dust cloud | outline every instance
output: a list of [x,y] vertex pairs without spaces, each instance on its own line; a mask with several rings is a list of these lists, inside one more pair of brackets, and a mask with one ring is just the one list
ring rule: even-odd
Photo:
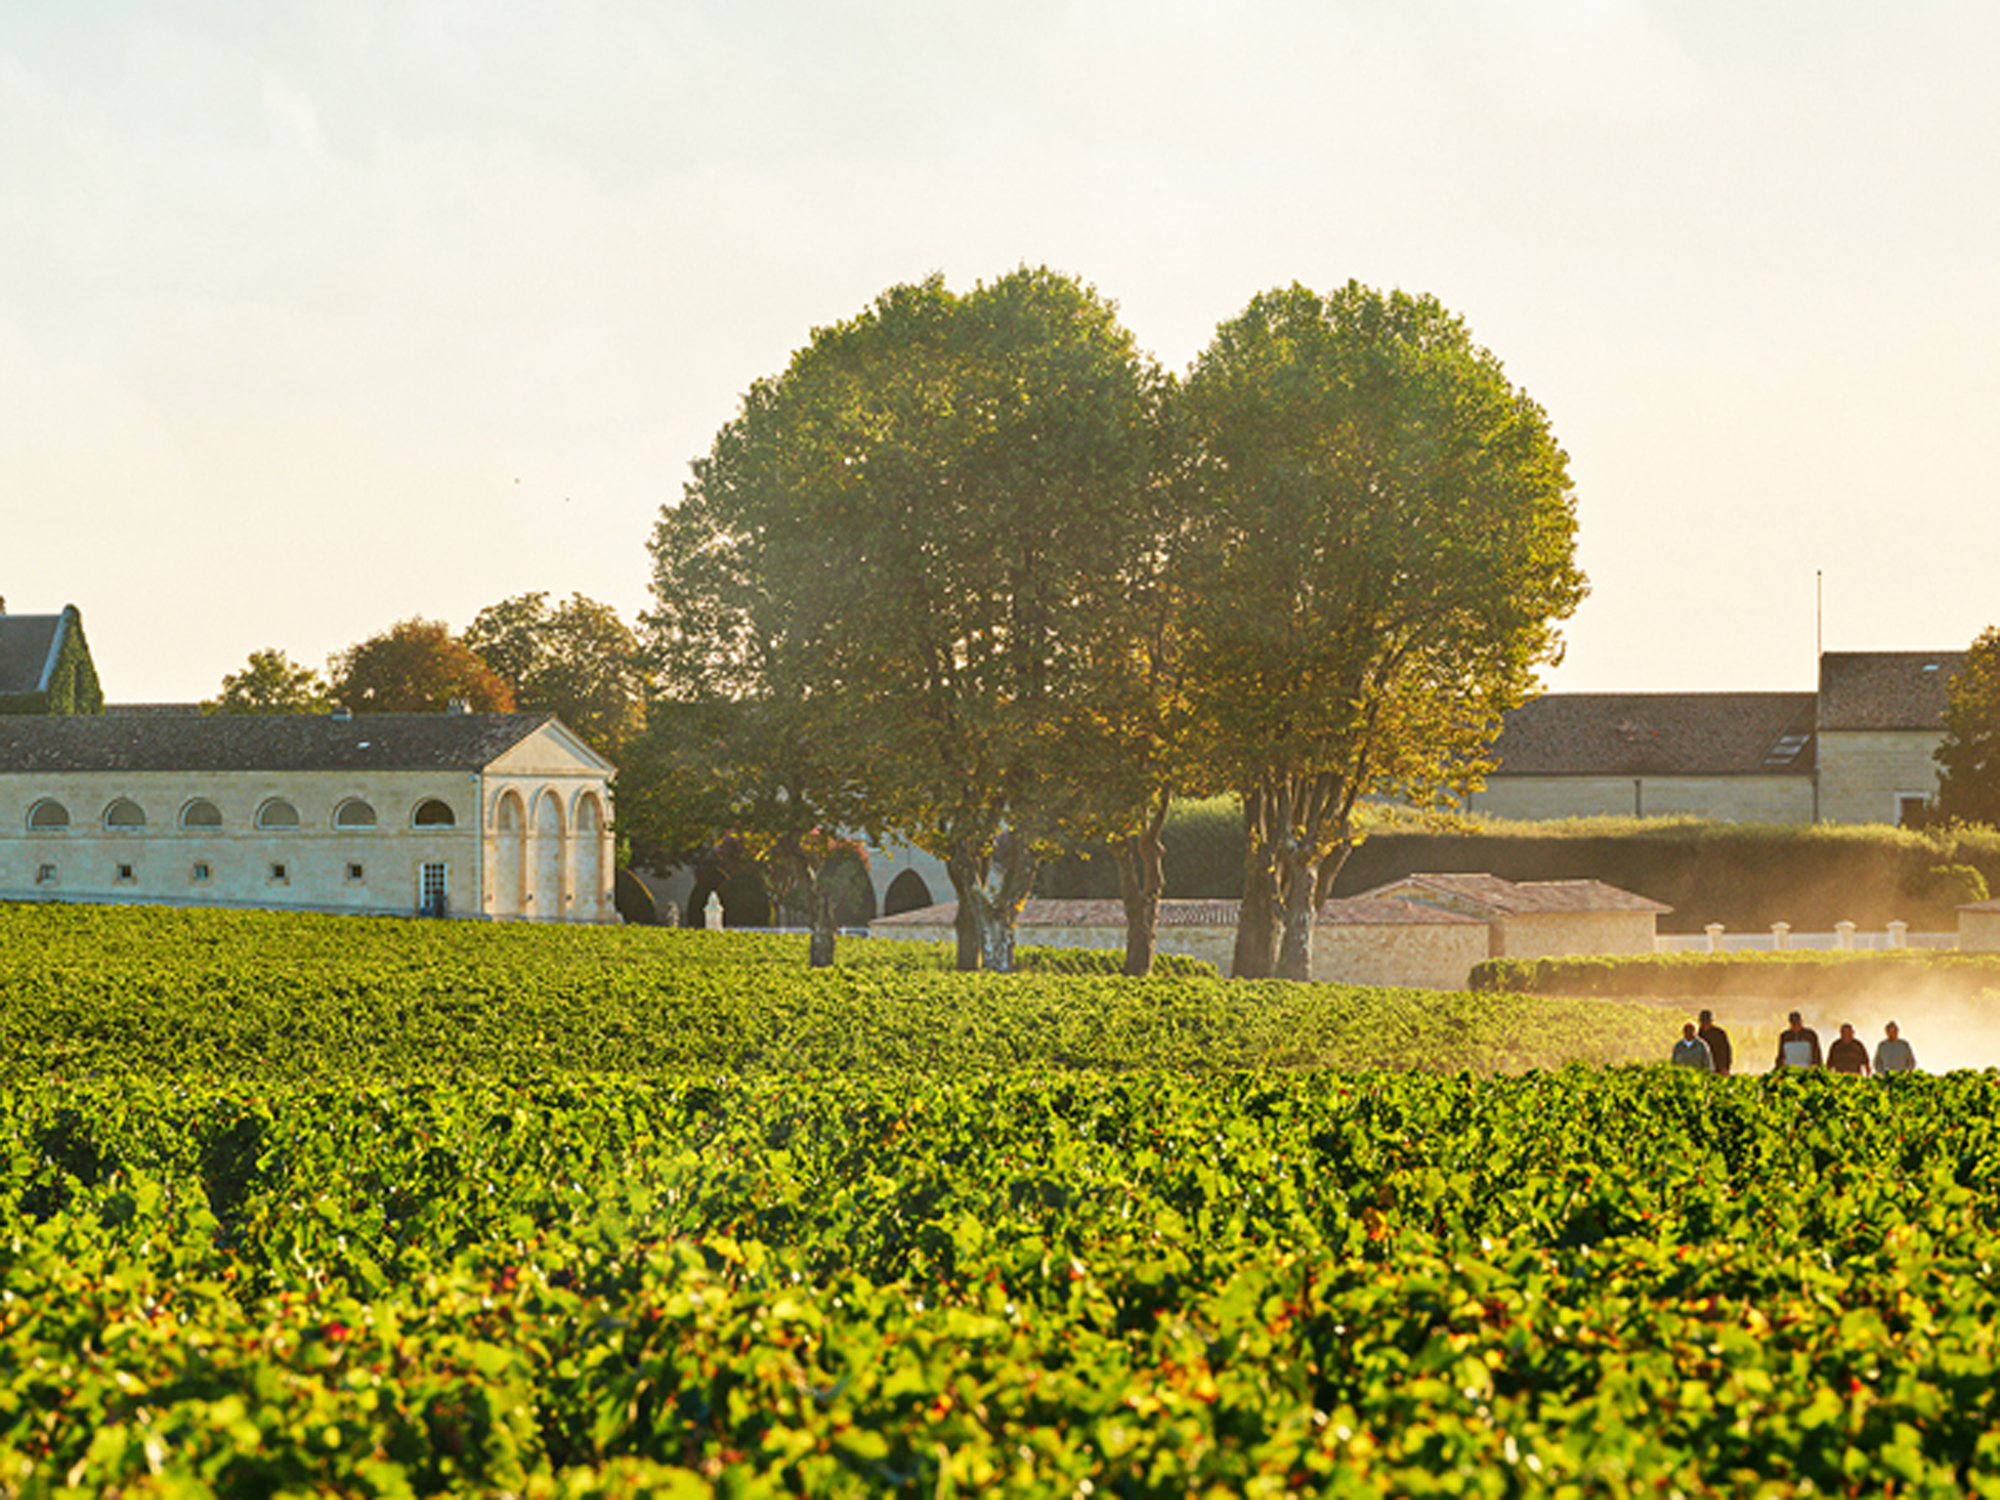
[[1806,1025],[1818,1032],[1823,1050],[1838,1038],[1841,1023],[1851,1023],[1872,1057],[1888,1022],[1894,1021],[1913,1050],[1920,1072],[1939,1073],[1963,1069],[2000,1068],[2000,989],[1969,997],[1962,984],[1941,984],[1915,977],[1883,985],[1856,996],[1829,1000],[1794,1001],[1724,996],[1676,1003],[1690,1020],[1707,1007],[1731,1038],[1738,1075],[1769,1071],[1789,1011],[1799,1009]]

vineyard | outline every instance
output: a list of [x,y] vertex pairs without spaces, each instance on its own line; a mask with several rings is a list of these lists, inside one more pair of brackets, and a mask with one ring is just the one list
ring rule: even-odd
[[9,1085],[0,1095],[0,1493],[1367,1495],[2000,1493],[2000,1081],[1985,1073],[1874,1082],[1821,1076],[1715,1081],[1661,1068],[1551,1067],[1563,1048],[1655,1057],[1668,1019],[1608,1002],[1331,991],[1308,999],[1185,973],[1145,982],[1044,973],[999,980],[945,973],[942,955],[858,945],[824,978],[785,939],[0,908],[0,993]]

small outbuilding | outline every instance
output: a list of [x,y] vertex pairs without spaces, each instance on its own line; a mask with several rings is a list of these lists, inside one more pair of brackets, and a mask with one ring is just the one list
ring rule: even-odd
[[1538,957],[1580,954],[1634,954],[1655,952],[1657,917],[1671,912],[1672,907],[1595,880],[1514,882],[1486,873],[1413,874],[1363,893],[1363,898],[1384,898],[1410,902],[1478,919],[1488,926],[1488,951],[1482,957]]
[[1963,952],[2000,953],[2000,898],[1958,906],[1957,911],[1957,949]]

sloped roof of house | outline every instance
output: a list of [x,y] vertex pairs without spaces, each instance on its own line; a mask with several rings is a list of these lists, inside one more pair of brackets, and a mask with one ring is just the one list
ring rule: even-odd
[[36,693],[46,688],[50,674],[58,659],[67,615],[0,615],[0,696]]
[[[1316,922],[1329,925],[1481,925],[1481,919],[1405,900],[1355,897],[1327,901],[1316,914]],[[1017,930],[1033,928],[1123,928],[1126,918],[1122,902],[1111,899],[1079,900],[1036,900],[1027,901],[1016,924]],[[1235,927],[1241,903],[1233,900],[1162,900],[1156,925],[1161,929],[1191,927]],[[951,901],[875,920],[870,926],[935,927],[955,924],[958,903]]]
[[0,716],[0,773],[131,771],[479,770],[555,719],[549,714],[367,714],[344,719],[328,715],[178,715]]
[[1909,730],[1940,730],[1946,702],[1946,685],[1966,659],[1963,651],[1936,652],[1831,652],[1821,655],[1818,725],[1822,731]]
[[1420,901],[1427,898],[1453,900],[1502,916],[1570,913],[1574,914],[1618,912],[1667,914],[1672,907],[1592,879],[1516,883],[1487,873],[1415,873],[1361,894],[1365,897]]
[[1493,749],[1499,763],[1494,776],[1663,776],[1810,775],[1814,764],[1815,694],[1808,692],[1724,692],[1716,693],[1579,693],[1546,695],[1508,713]]

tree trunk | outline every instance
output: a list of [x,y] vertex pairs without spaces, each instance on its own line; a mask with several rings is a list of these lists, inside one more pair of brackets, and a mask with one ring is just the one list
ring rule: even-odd
[[810,933],[809,942],[809,968],[825,968],[833,966],[838,932],[831,893],[819,878],[820,870],[808,871],[805,893]]
[[1115,844],[1121,894],[1126,920],[1126,954],[1123,973],[1131,977],[1146,977],[1151,973],[1156,950],[1158,911],[1164,883],[1162,835],[1170,799],[1168,791],[1160,789],[1140,830]]
[[1014,968],[1015,932],[1017,919],[1030,891],[1039,861],[1024,839],[1007,830],[994,839],[988,852],[962,848],[947,864],[960,898],[959,944],[961,968],[966,968],[967,914],[970,910],[976,963],[991,972],[1012,973]]
[[975,894],[978,884],[977,867],[971,855],[961,855],[956,849],[946,862],[947,873],[952,882],[957,903],[955,922],[956,953],[955,966],[958,972],[975,972],[980,968],[981,948],[978,908]]
[[1316,906],[1314,899],[1318,886],[1318,861],[1312,858],[1311,847],[1288,838],[1276,863],[1282,895],[1282,931],[1275,977],[1301,982],[1310,980]]
[[1277,871],[1268,835],[1270,798],[1263,788],[1244,792],[1244,880],[1231,973],[1232,978],[1258,979],[1271,977],[1276,969],[1278,925],[1278,896]]

